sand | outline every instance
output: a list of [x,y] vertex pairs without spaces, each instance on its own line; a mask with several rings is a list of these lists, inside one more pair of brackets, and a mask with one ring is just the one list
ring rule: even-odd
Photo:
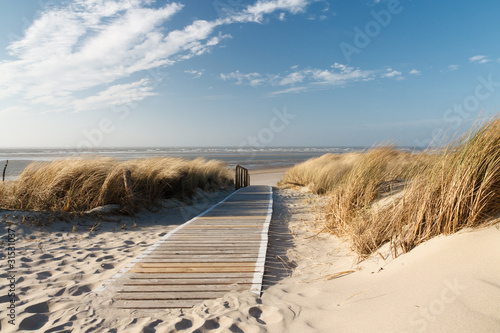
[[276,168],[272,169],[258,169],[249,171],[251,178],[251,185],[263,185],[276,186],[278,182],[282,179],[287,169],[288,168]]
[[[92,292],[164,234],[229,194],[200,195],[194,205],[177,208],[179,202],[171,201],[166,203],[169,208],[156,212],[144,212],[135,217],[106,217],[117,222],[103,222],[93,232],[88,231],[99,218],[93,217],[80,218],[67,222],[57,222],[48,227],[38,228],[23,224],[11,225],[19,239],[16,244],[16,291],[18,295],[15,325],[10,325],[6,314],[8,285],[4,268],[6,263],[4,249],[0,257],[3,267],[0,286],[1,315],[0,322],[2,332],[28,331],[37,332],[305,332],[500,332],[500,224],[478,230],[465,230],[455,235],[438,237],[395,259],[391,258],[385,247],[373,258],[359,263],[342,241],[319,230],[313,220],[321,217],[315,213],[315,207],[321,207],[323,199],[312,194],[291,190],[275,189],[274,207],[263,292],[261,298],[249,292],[233,292],[220,299],[207,301],[190,309],[141,313],[137,311],[118,311],[111,308],[112,295],[98,296]],[[21,214],[3,211],[1,217],[2,234],[7,221],[19,221]],[[277,181],[279,171],[268,174],[260,172],[251,178],[256,181]],[[73,232],[73,223],[80,223]]]

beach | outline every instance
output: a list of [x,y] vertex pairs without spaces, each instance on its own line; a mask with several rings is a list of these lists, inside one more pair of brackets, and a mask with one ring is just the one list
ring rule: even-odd
[[[16,236],[16,259],[15,288],[17,296],[15,325],[10,324],[7,316],[2,317],[0,323],[2,332],[30,331],[37,332],[109,332],[394,332],[496,332],[500,330],[500,269],[497,263],[500,252],[500,223],[477,230],[465,230],[450,236],[439,236],[392,260],[388,247],[381,248],[377,254],[360,263],[344,242],[319,228],[315,220],[321,219],[320,208],[325,202],[325,197],[293,189],[274,188],[274,202],[262,296],[247,292],[231,292],[220,299],[206,301],[189,309],[146,312],[112,309],[113,295],[96,295],[94,291],[169,231],[226,197],[230,192],[198,195],[191,205],[183,205],[174,200],[168,201],[160,212],[143,211],[134,217],[112,216],[85,216],[66,221],[55,220],[49,227],[36,227],[22,221],[21,213],[2,211],[2,230],[13,229]],[[252,179],[255,183],[276,186],[285,169],[253,170]],[[0,288],[2,306],[6,306],[8,283],[1,283]],[[5,251],[0,260],[6,262]]]

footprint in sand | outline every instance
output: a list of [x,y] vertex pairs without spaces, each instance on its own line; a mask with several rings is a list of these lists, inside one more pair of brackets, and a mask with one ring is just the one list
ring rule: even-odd
[[105,269],[113,269],[114,267],[114,265],[112,264],[107,264],[103,263],[102,265],[101,263],[101,267]]
[[113,260],[114,258],[114,256],[112,255],[109,255],[96,259],[96,262],[99,262],[105,260]]
[[49,254],[44,254],[40,256],[39,259],[53,259],[54,257],[53,255]]
[[281,322],[284,318],[279,308],[271,306],[255,306],[249,309],[249,315],[255,318],[259,324],[272,324],[276,323]]
[[43,280],[48,278],[52,276],[52,273],[48,271],[42,271],[44,272],[40,272],[36,273],[37,275],[36,279],[39,280]]
[[84,285],[82,286],[75,286],[68,289],[70,295],[73,296],[78,296],[91,291],[91,290],[88,285]]
[[70,332],[70,330],[65,330],[66,327],[71,327],[73,323],[69,322],[58,326],[53,327],[43,332],[46,333],[64,332]]
[[207,320],[203,325],[204,328],[208,330],[214,330],[219,328],[220,326],[220,324],[214,319],[210,320]]
[[185,319],[183,319],[175,324],[175,329],[178,330],[184,330],[189,328],[192,327],[193,324],[192,321],[189,320],[184,318]]
[[19,325],[19,329],[21,330],[25,330],[32,331],[37,330],[44,326],[47,322],[49,317],[43,314],[35,314],[33,315],[28,317],[22,320]]
[[40,303],[27,307],[24,311],[28,313],[48,313],[49,311],[49,306],[47,302],[43,302],[41,303]]

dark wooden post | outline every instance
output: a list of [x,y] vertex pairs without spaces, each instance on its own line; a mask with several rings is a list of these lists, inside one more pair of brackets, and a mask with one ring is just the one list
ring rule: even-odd
[[249,171],[245,168],[241,167],[240,165],[236,165],[235,170],[235,189],[237,190],[243,187],[245,187],[250,186],[250,178]]
[[2,180],[4,183],[5,179],[6,171],[8,164],[8,160],[7,160],[3,170],[3,175]]

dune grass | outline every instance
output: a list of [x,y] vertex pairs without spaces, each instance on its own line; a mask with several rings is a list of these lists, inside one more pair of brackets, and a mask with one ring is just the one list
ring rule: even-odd
[[307,186],[316,193],[327,193],[328,199],[325,208],[325,229],[346,240],[361,259],[368,257],[384,244],[390,241],[394,256],[408,251],[426,240],[441,234],[450,234],[466,227],[475,227],[488,223],[489,219],[500,213],[500,120],[498,116],[488,122],[474,127],[467,134],[451,143],[439,152],[429,150],[419,154],[400,153],[391,147],[375,148],[363,153],[335,156],[327,155],[308,161],[289,170],[280,186]]
[[[154,207],[161,199],[174,198],[188,198],[199,188],[209,191],[226,187],[232,183],[232,173],[224,162],[203,159],[187,160],[176,158],[155,158],[120,161],[109,158],[71,158],[49,162],[40,162],[29,165],[15,181],[0,183],[0,207],[6,209],[38,211],[55,211],[74,212],[85,211],[108,204],[119,204],[129,213],[144,207]],[[124,179],[128,170],[130,172],[131,188],[127,190]]]
[[289,169],[280,183],[280,187],[288,187],[307,186],[313,193],[320,194],[342,191],[349,187],[354,191],[353,195],[359,200],[372,200],[380,189],[379,185],[384,184],[388,186],[395,180],[406,178],[414,168],[422,165],[428,157],[422,155],[399,151],[392,146],[379,146],[363,152],[340,154],[326,154],[320,157],[308,160]]

